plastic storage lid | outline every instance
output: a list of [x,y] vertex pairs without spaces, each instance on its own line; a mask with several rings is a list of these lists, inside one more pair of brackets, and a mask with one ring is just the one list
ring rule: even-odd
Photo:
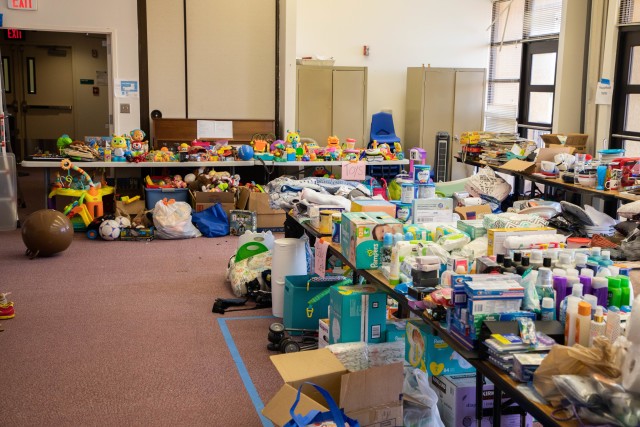
[[542,300],[542,308],[549,309],[551,309],[555,307],[555,304],[552,298],[548,297],[544,297]]
[[588,304],[590,303],[584,301],[580,301],[578,304],[578,314],[584,316],[591,316],[591,304]]

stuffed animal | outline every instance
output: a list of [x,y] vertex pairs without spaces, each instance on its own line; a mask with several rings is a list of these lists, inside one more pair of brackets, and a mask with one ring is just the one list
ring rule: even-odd
[[131,153],[134,157],[138,156],[143,155],[148,151],[148,141],[143,140],[146,136],[145,132],[140,129],[135,129],[130,132],[131,149]]

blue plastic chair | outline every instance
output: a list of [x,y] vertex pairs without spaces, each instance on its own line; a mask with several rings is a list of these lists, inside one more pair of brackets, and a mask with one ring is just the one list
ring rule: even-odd
[[395,133],[392,115],[390,113],[380,112],[372,115],[370,138],[370,143],[376,140],[379,144],[383,143],[387,143],[391,146],[396,142],[400,142],[400,138]]

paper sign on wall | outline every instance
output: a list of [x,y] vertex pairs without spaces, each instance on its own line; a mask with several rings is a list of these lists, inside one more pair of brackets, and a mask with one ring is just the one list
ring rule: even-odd
[[595,104],[604,104],[608,105],[612,104],[612,94],[613,96],[612,88],[612,84],[610,80],[602,78],[598,82],[596,91]]
[[221,121],[201,120],[197,120],[197,139],[204,138],[229,139],[233,138],[233,121]]
[[342,164],[342,174],[341,176],[343,180],[362,181],[365,179],[366,173],[366,162],[346,162]]
[[139,98],[139,88],[138,81],[136,80],[116,79],[115,90],[115,96],[119,98]]
[[326,257],[329,244],[325,242],[322,239],[318,238],[315,244],[315,263],[314,270],[316,274],[323,278],[325,277],[326,269]]

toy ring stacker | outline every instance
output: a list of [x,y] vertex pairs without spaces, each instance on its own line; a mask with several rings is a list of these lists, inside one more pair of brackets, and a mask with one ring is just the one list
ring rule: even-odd
[[70,170],[72,165],[72,164],[71,160],[67,159],[63,159],[61,162],[61,168],[64,170]]

